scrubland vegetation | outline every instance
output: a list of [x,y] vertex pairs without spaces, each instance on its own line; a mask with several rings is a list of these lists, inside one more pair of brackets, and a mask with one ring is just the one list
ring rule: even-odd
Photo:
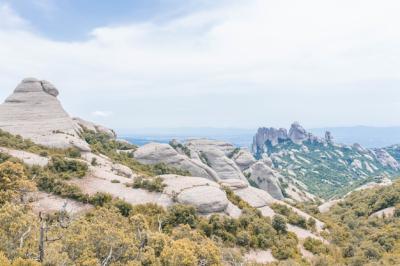
[[[326,223],[326,230],[323,234],[325,241],[309,238],[300,241],[296,235],[288,231],[288,223],[311,231],[315,231],[315,220],[303,218],[286,205],[278,204],[271,205],[277,215],[272,218],[266,218],[227,188],[228,199],[242,210],[242,215],[236,219],[223,215],[199,216],[192,206],[178,205],[165,209],[153,204],[135,206],[105,193],[100,193],[90,196],[84,193],[76,186],[69,184],[67,180],[84,177],[88,169],[87,163],[78,160],[77,152],[47,149],[13,136],[0,132],[0,144],[6,147],[25,150],[48,156],[51,160],[47,167],[30,167],[7,155],[0,152],[0,265],[20,266],[25,265],[164,265],[243,265],[243,254],[251,249],[271,250],[272,254],[278,261],[270,265],[400,265],[400,182],[388,187],[354,192],[327,213],[320,214],[314,202],[295,205]],[[93,205],[93,210],[76,217],[71,217],[63,210],[45,215],[34,213],[30,205],[29,195],[36,189]],[[170,168],[143,166],[134,161],[129,152],[117,152],[118,145],[110,139],[102,139],[87,133],[95,140],[89,140],[92,146],[105,153],[117,162],[125,163],[134,170],[153,176],[160,170],[169,172]],[[155,178],[150,179],[142,178],[133,185],[157,192],[163,189],[163,184]],[[370,216],[375,212],[389,207],[395,207],[395,212],[382,218]],[[301,257],[300,244],[315,257],[308,261]]]

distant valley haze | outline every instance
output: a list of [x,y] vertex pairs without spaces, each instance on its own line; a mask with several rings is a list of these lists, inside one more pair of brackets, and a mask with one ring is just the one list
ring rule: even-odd
[[[138,145],[142,145],[151,142],[155,142],[168,143],[171,139],[175,139],[183,141],[192,138],[208,138],[218,140],[222,140],[230,142],[240,147],[250,147],[254,136],[258,128],[212,128],[200,127],[198,128],[147,128],[123,130],[117,130],[120,136]],[[335,127],[311,128],[306,130],[320,137],[324,137],[326,131],[330,131],[335,139],[335,142],[350,145],[357,143],[368,148],[373,148],[384,147],[400,143],[400,127],[381,127],[359,126],[354,126],[350,127]],[[266,127],[273,127],[273,125],[266,125]],[[285,127],[288,128],[290,124]]]

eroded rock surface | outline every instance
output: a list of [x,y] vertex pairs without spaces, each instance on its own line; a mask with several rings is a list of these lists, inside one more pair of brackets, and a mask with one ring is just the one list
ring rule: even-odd
[[280,175],[263,162],[259,161],[251,166],[248,171],[251,180],[256,183],[258,187],[266,191],[273,197],[276,199],[283,199],[284,197],[280,188],[278,179]]
[[0,105],[0,129],[30,139],[36,143],[50,147],[63,148],[76,147],[84,151],[90,151],[89,145],[79,137],[79,127],[69,116],[65,111],[57,99],[58,91],[52,84],[46,81],[42,81],[32,78],[27,78],[22,81],[4,103]]

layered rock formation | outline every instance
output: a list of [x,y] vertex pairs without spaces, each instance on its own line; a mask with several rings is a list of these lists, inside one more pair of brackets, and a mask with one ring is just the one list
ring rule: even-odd
[[289,140],[294,143],[299,144],[303,143],[303,141],[307,140],[318,141],[322,141],[322,140],[308,133],[298,122],[294,122],[291,126],[288,134],[286,129],[282,128],[277,129],[272,127],[270,128],[264,128],[266,127],[259,128],[256,134],[253,139],[252,152],[256,154],[260,154],[268,152],[268,146],[275,146],[282,142]]
[[382,149],[377,149],[375,150],[374,150],[376,157],[381,164],[385,166],[387,166],[397,170],[400,170],[400,165],[386,150]]
[[231,144],[225,142],[203,139],[193,139],[183,143],[174,141],[169,144],[151,143],[138,148],[134,153],[135,159],[144,164],[150,164],[163,163],[180,169],[189,171],[193,176],[200,176],[232,188],[244,188],[249,186],[248,181],[265,191],[272,197],[276,199],[283,199],[283,193],[281,188],[279,179],[286,179],[270,167],[272,163],[268,159],[257,161],[250,152],[245,149],[239,149]]
[[66,148],[75,147],[82,151],[90,151],[89,145],[79,137],[80,133],[83,129],[82,127],[98,132],[103,132],[115,138],[115,132],[102,126],[91,123],[78,118],[72,119],[63,108],[57,98],[59,92],[55,86],[48,81],[31,78],[26,78],[19,84],[11,95],[0,106],[0,129],[25,138],[30,139],[36,143],[49,147],[60,148]]
[[20,135],[42,145],[59,148],[77,147],[81,150],[90,151],[89,145],[79,138],[79,127],[67,114],[57,99],[58,91],[52,84],[46,81],[42,81],[32,78],[26,78],[17,87],[12,95],[8,97],[4,103],[0,105],[0,129],[4,130],[16,135]]

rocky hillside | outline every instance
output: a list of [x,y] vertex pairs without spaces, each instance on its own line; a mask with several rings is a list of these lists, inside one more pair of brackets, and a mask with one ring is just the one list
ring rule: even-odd
[[285,198],[291,198],[297,201],[313,200],[314,196],[296,187],[288,182],[287,178],[272,168],[272,163],[269,159],[256,160],[252,154],[246,149],[240,149],[231,144],[225,142],[205,139],[192,139],[183,143],[173,140],[168,144],[154,143],[150,143],[140,147],[135,151],[133,155],[135,159],[144,164],[151,164],[164,163],[169,166],[188,171],[191,175],[203,177],[226,186],[250,186],[264,190],[275,199],[282,200]]
[[398,176],[400,172],[399,157],[399,150],[397,146],[385,149],[367,149],[358,144],[355,144],[351,146],[335,143],[333,137],[330,132],[326,132],[325,138],[320,138],[309,133],[297,122],[292,124],[290,130],[271,128],[259,128],[253,140],[252,151],[255,157],[260,160],[268,160],[272,161],[271,167],[289,180],[289,182],[311,193],[324,198],[329,198],[334,196],[343,194],[363,184],[373,181],[378,181],[385,177],[393,178]]
[[[309,237],[323,241],[324,224],[306,213],[288,204],[285,200],[287,193],[281,185],[285,178],[272,169],[270,160],[256,161],[250,152],[227,143],[202,139],[190,140],[184,143],[173,141],[169,144],[152,143],[139,148],[117,138],[112,130],[78,118],[71,118],[57,99],[58,91],[50,82],[29,78],[23,80],[0,107],[0,169],[13,176],[6,180],[17,180],[16,191],[4,193],[11,199],[0,200],[0,221],[4,206],[9,207],[8,203],[20,204],[29,209],[29,215],[45,214],[52,215],[66,212],[73,219],[83,213],[91,212],[93,216],[100,215],[94,208],[106,208],[105,212],[112,216],[117,212],[126,218],[118,217],[128,223],[142,219],[154,220],[149,213],[133,218],[137,209],[156,209],[162,213],[157,218],[156,232],[166,235],[186,230],[178,226],[184,224],[206,237],[221,239],[226,247],[260,248],[271,255],[271,260],[294,258],[299,260],[303,255],[301,249],[302,241]],[[100,258],[95,251],[86,256],[97,258],[83,265],[100,265],[109,255],[109,247],[102,249]],[[312,196],[299,191],[291,193],[301,201]],[[72,252],[64,255],[70,265],[78,261]],[[172,222],[168,215],[179,215],[178,222]],[[257,229],[251,223],[238,221],[252,221],[263,226]],[[290,246],[287,252],[282,253],[280,245]],[[220,219],[224,228],[216,229],[216,222]],[[130,257],[114,261],[124,265]],[[138,244],[139,255],[144,247]],[[275,230],[271,221],[276,218]],[[0,194],[3,189],[0,177]],[[14,259],[12,252],[6,255]],[[14,187],[7,185],[7,190]]]

